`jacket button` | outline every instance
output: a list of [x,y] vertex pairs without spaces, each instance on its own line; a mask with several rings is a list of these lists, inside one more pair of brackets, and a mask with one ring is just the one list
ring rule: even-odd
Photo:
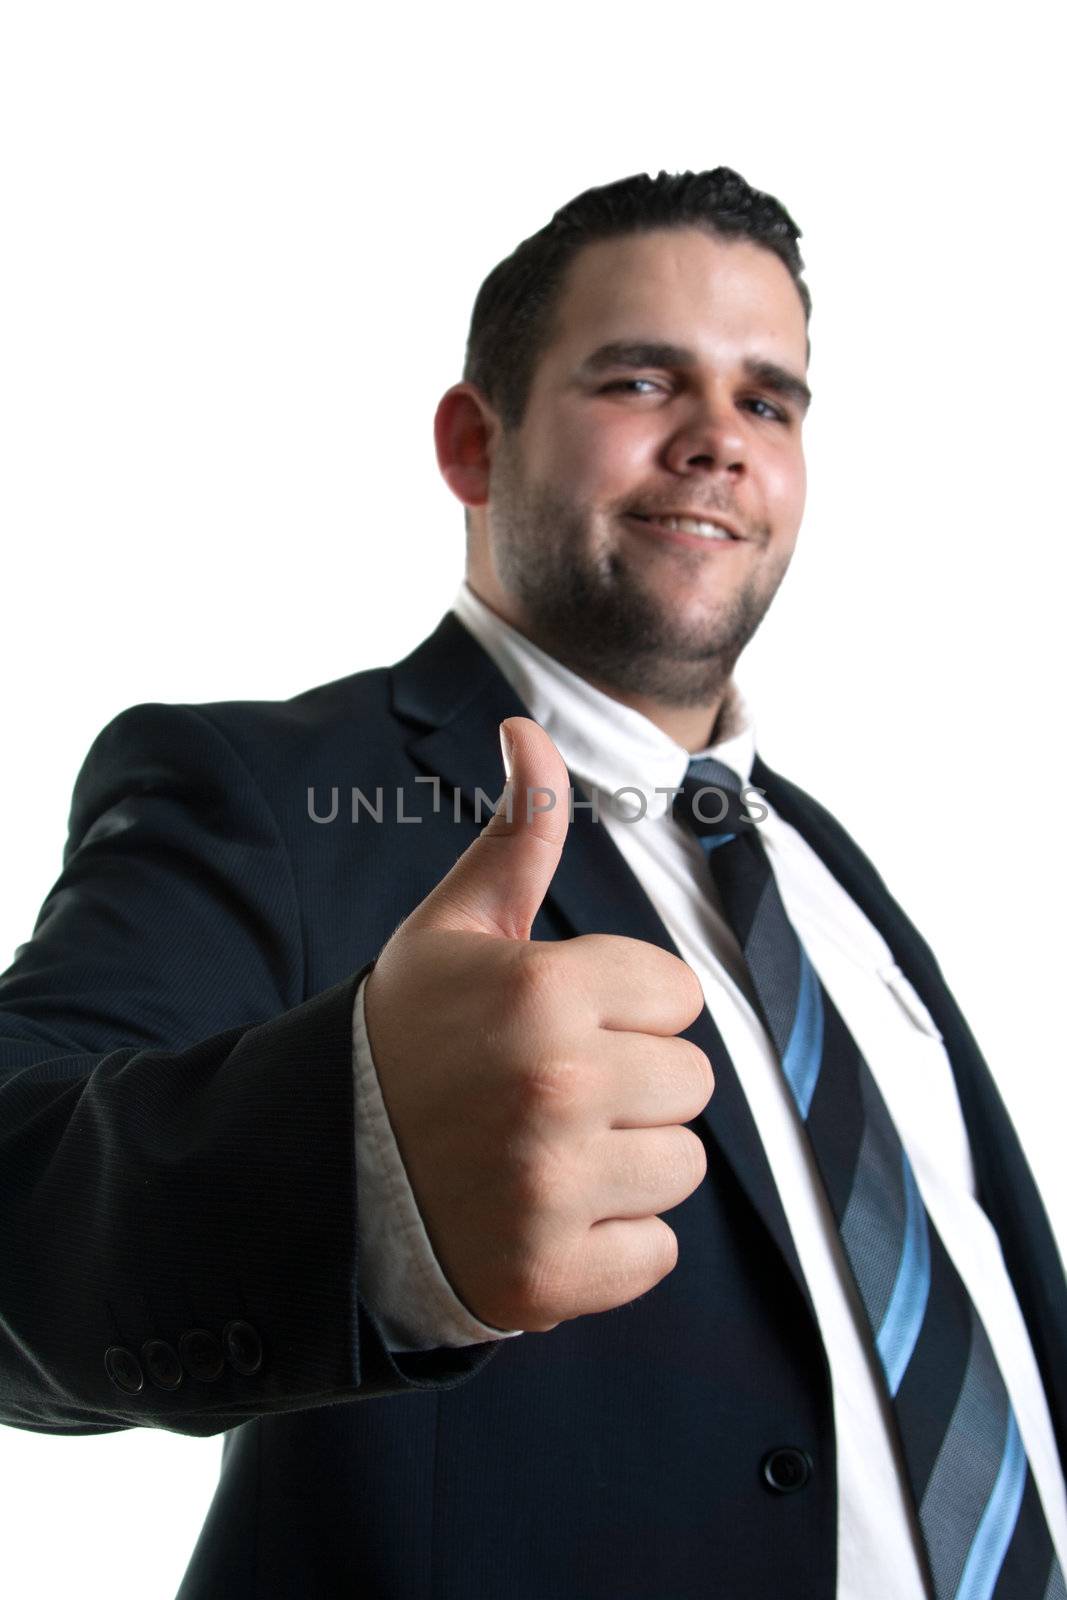
[[138,1393],[144,1386],[144,1377],[141,1367],[133,1353],[125,1347],[115,1345],[109,1348],[105,1354],[105,1368],[110,1379],[116,1387],[128,1393]]
[[223,1331],[223,1343],[228,1361],[237,1372],[247,1376],[254,1373],[261,1367],[263,1356],[262,1346],[258,1333],[249,1322],[234,1319],[227,1323]]
[[762,1475],[767,1486],[774,1492],[786,1494],[800,1490],[807,1482],[812,1472],[812,1460],[806,1452],[796,1447],[786,1446],[771,1451],[764,1458],[761,1464]]
[[154,1385],[165,1390],[176,1390],[183,1380],[183,1371],[176,1352],[170,1344],[158,1339],[148,1340],[142,1347],[141,1358],[149,1377]]
[[216,1380],[222,1371],[224,1363],[221,1344],[211,1333],[202,1329],[192,1329],[183,1334],[179,1342],[180,1357],[186,1371],[196,1380],[207,1383]]

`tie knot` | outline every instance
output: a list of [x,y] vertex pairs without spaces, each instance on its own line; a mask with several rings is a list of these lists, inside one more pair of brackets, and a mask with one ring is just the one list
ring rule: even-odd
[[724,843],[742,827],[750,827],[752,823],[741,797],[741,778],[732,768],[712,758],[704,757],[691,762],[682,783],[681,790],[673,802],[673,814],[701,838],[717,837]]

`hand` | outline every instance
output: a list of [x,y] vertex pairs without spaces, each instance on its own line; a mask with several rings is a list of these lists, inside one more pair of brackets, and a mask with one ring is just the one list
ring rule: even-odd
[[[701,1183],[707,1167],[703,1142],[685,1125],[705,1107],[715,1083],[707,1056],[677,1035],[699,1015],[704,999],[695,973],[677,957],[641,940],[598,934],[557,941],[530,941],[530,928],[559,862],[568,829],[568,770],[548,735],[530,718],[509,718],[501,737],[511,736],[512,821],[502,807],[446,876],[392,935],[367,980],[364,995],[368,1037],[399,1150],[435,1254],[453,1289],[474,1315],[495,1328],[546,1331],[563,1320],[619,1306],[647,1292],[677,1264],[677,1236],[658,1214],[681,1203]],[[540,790],[556,794],[555,809],[538,810],[547,797]]]

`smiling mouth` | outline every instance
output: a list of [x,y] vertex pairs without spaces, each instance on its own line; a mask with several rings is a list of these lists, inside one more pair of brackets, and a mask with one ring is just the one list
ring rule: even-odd
[[633,513],[627,513],[633,519],[659,531],[686,534],[712,542],[740,542],[740,536],[723,524],[714,520],[684,516],[652,516]]

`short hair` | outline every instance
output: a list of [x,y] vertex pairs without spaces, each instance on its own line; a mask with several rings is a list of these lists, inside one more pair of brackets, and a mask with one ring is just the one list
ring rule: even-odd
[[720,167],[702,172],[639,174],[586,190],[562,206],[545,226],[528,238],[490,272],[474,299],[463,376],[482,391],[509,432],[521,426],[537,364],[552,335],[552,324],[568,266],[583,247],[596,241],[667,228],[699,227],[722,239],[745,239],[773,251],[787,267],[809,320],[812,300],[801,275],[804,265],[797,244],[801,232],[779,200],[750,186],[734,169]]

